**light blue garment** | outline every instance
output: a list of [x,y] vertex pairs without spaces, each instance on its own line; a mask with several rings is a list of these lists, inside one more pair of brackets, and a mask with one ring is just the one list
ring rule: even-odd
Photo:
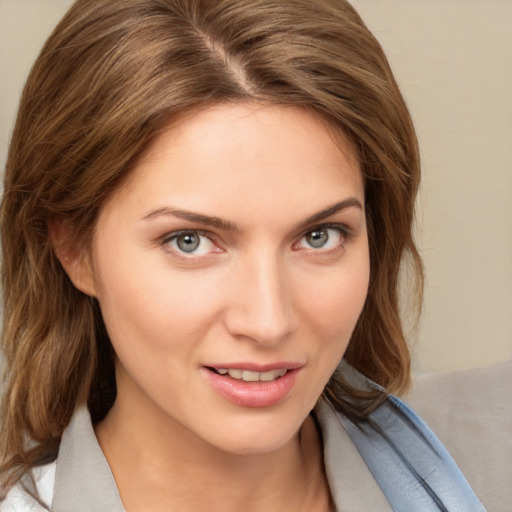
[[[425,423],[412,409],[399,399],[389,395],[385,402],[370,415],[368,423],[357,425],[337,411],[336,416],[347,432],[395,512],[431,512],[435,511],[464,512],[485,512],[485,508],[478,499],[452,458],[436,436]],[[379,387],[344,363],[341,369],[350,382],[361,388]]]

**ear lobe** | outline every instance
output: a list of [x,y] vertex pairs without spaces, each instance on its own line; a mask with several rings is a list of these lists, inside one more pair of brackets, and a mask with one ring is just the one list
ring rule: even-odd
[[50,220],[48,224],[49,235],[56,255],[66,273],[76,288],[86,294],[90,296],[96,297],[96,284],[91,262],[90,253],[81,246],[77,244],[73,235],[73,230],[70,224],[66,219],[59,218]]

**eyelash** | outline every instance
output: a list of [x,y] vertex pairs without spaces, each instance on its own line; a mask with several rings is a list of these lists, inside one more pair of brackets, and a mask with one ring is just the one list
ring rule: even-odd
[[[214,235],[211,232],[195,229],[175,231],[162,238],[160,244],[166,251],[183,260],[190,261],[203,259],[213,252],[219,253],[224,252],[219,246]],[[310,250],[318,255],[332,254],[345,247],[345,244],[353,240],[354,234],[352,230],[347,226],[343,224],[322,224],[306,230],[293,244],[292,248],[297,251],[306,250]],[[206,238],[217,248],[205,255],[195,256],[191,251],[190,255],[183,251],[169,247],[169,244],[181,237],[188,234],[192,234]],[[298,247],[301,241],[309,234],[320,230],[334,230],[338,232],[340,236],[340,243],[333,248],[327,249],[320,248],[316,249],[312,247],[308,248],[302,248]]]
[[[307,235],[316,231],[329,230],[334,230],[338,232],[340,236],[340,243],[334,247],[329,249],[324,249],[320,248],[316,249],[312,247],[304,249],[306,250],[310,250],[316,255],[323,255],[332,254],[345,247],[346,243],[351,242],[354,237],[353,231],[347,226],[343,224],[322,224],[309,229],[302,234],[297,242],[292,245],[296,247]],[[301,250],[299,247],[297,250]]]
[[191,234],[208,239],[216,248],[212,252],[224,252],[218,246],[212,233],[195,229],[190,229],[188,230],[182,230],[170,233],[161,240],[161,244],[167,252],[172,253],[174,256],[184,260],[191,261],[204,258],[208,255],[195,256],[191,252],[188,257],[186,251],[183,251],[169,247],[169,244],[178,239],[179,237]]

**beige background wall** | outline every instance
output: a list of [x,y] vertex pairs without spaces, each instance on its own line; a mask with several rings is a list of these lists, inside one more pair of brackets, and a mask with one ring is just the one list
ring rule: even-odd
[[[424,179],[418,211],[419,223],[418,237],[427,269],[426,306],[414,350],[417,370],[421,372],[444,369],[485,365],[512,358],[512,0],[352,0],[385,48],[410,106],[418,129],[424,165]],[[4,164],[7,143],[23,81],[44,39],[70,2],[66,0],[0,0],[0,167]]]

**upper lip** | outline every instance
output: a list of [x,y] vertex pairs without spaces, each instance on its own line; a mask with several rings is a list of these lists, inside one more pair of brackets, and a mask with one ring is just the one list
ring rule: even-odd
[[296,362],[280,362],[266,363],[242,362],[233,362],[231,363],[209,364],[204,367],[216,369],[235,369],[258,372],[260,373],[282,369],[290,370],[302,368],[304,364]]

